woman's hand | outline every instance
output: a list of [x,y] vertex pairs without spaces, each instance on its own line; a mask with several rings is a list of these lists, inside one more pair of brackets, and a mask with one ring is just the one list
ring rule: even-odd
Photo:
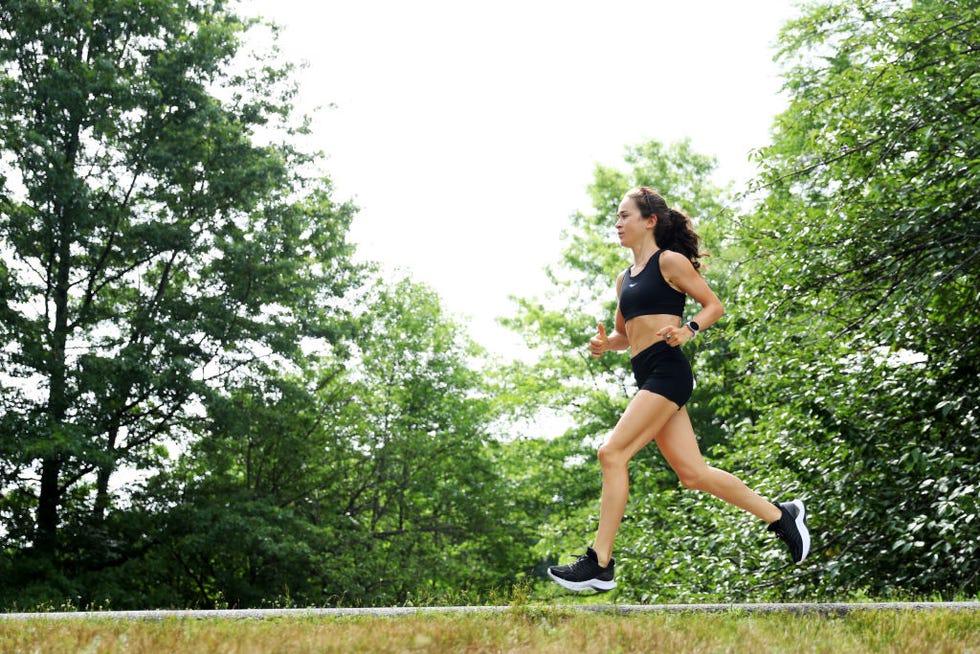
[[603,325],[601,322],[597,324],[598,330],[598,334],[589,340],[591,355],[594,358],[599,358],[602,354],[604,352],[609,349],[609,341]]
[[657,335],[661,336],[667,344],[673,347],[679,346],[685,343],[689,340],[694,337],[694,333],[686,325],[680,326],[668,326],[658,330]]

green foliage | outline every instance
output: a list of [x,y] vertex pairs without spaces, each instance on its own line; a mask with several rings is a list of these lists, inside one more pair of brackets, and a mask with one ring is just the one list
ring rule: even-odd
[[[148,544],[140,552],[131,552],[119,574],[99,574],[79,600],[88,604],[110,596],[115,606],[261,606],[276,602],[297,605],[385,605],[468,592],[477,598],[509,583],[527,555],[521,532],[508,523],[511,508],[497,470],[492,466],[493,445],[487,437],[489,417],[479,374],[467,364],[477,351],[443,313],[433,292],[406,281],[361,289],[356,327],[326,349],[351,351],[351,358],[339,361],[324,350],[301,376],[277,375],[260,367],[225,386],[209,403],[206,429],[171,470],[155,477],[133,497],[134,509],[122,512],[147,529]],[[126,577],[139,579],[127,592],[112,586]]]
[[492,600],[543,576],[545,566],[583,548],[594,532],[601,478],[594,451],[634,393],[626,354],[589,359],[586,345],[598,321],[613,325],[615,277],[631,262],[613,240],[616,205],[630,187],[650,184],[692,217],[712,256],[705,274],[727,308],[725,319],[687,347],[699,381],[688,407],[707,457],[771,498],[801,495],[810,505],[815,550],[804,567],[790,566],[783,548],[752,518],[711,498],[684,491],[653,447],[631,463],[632,498],[617,545],[621,599],[661,602],[975,594],[980,560],[977,306],[980,298],[977,8],[965,3],[863,1],[812,5],[783,30],[779,48],[791,105],[775,122],[772,145],[757,152],[761,169],[750,214],[736,216],[731,192],[710,182],[715,162],[684,143],[627,148],[624,169],[596,167],[590,212],[571,215],[561,260],[548,270],[554,290],[543,298],[521,299],[507,324],[524,335],[537,361],[486,368],[485,358],[429,289],[406,281],[364,282],[344,237],[355,208],[333,200],[329,181],[314,175],[318,157],[291,145],[305,127],[293,123],[291,67],[269,59],[237,74],[242,35],[251,27],[216,0],[157,3],[15,0],[0,5],[0,516],[0,606],[221,607],[225,606],[418,604]]
[[[623,191],[637,183],[649,183],[680,203],[698,197],[686,210],[708,220],[697,225],[714,251],[708,280],[726,305],[726,317],[691,349],[698,385],[690,409],[707,457],[774,500],[799,495],[809,502],[815,550],[804,567],[787,566],[785,553],[754,520],[711,499],[680,491],[654,453],[643,452],[631,465],[632,497],[616,547],[624,598],[652,601],[789,599],[804,597],[971,595],[977,592],[980,528],[976,470],[980,452],[977,330],[980,271],[978,243],[978,156],[977,7],[933,2],[897,3],[869,1],[812,5],[783,31],[780,48],[791,105],[775,122],[773,144],[756,154],[763,171],[752,190],[759,203],[748,215],[734,216],[722,195],[699,196],[697,183],[711,168],[683,165],[657,144],[630,151],[631,173],[599,168],[592,189],[597,215],[574,217],[566,256],[551,274],[558,290],[553,312],[527,299],[513,325],[534,332],[545,353],[534,372],[552,407],[568,406],[577,427],[565,435],[568,454],[583,439],[596,441],[616,420],[630,388],[623,360],[587,361],[584,346],[596,315],[608,320],[613,308],[612,279],[625,264],[601,236]],[[553,495],[569,487],[585,505],[576,516],[578,532],[563,520],[556,530],[546,516],[540,549],[549,554],[592,535],[596,509],[578,482],[555,476]],[[636,174],[636,155],[644,151],[660,165],[647,176]],[[597,465],[587,456],[575,473],[594,480]],[[609,299],[602,306],[588,303],[600,294]]]
[[730,446],[733,457],[792,471],[785,484],[814,500],[818,574],[809,582],[822,593],[977,592],[980,529],[976,466],[980,456],[977,314],[980,262],[977,231],[980,154],[977,71],[978,8],[970,4],[864,2],[816,6],[784,29],[780,47],[792,103],[776,123],[773,145],[759,152],[766,203],[740,224],[736,236],[746,245],[746,275],[763,282],[746,286],[743,299],[753,318],[738,335],[739,366],[746,382],[735,389],[751,423]]
[[[331,200],[329,181],[306,174],[316,158],[291,146],[289,67],[266,66],[236,76],[231,71],[245,25],[220,2],[86,2],[58,3],[18,0],[0,7],[0,211],[0,249],[4,253],[0,279],[0,468],[4,549],[50,560],[71,574],[116,564],[114,539],[104,536],[113,509],[127,501],[112,485],[121,471],[159,470],[167,465],[166,447],[199,434],[201,407],[248,363],[268,359],[283,367],[302,364],[302,339],[328,337],[340,330],[339,300],[354,281],[345,236],[354,208]],[[254,134],[260,129],[282,143],[259,144]]]
[[352,265],[345,236],[354,208],[334,201],[329,181],[312,175],[319,157],[290,145],[304,128],[293,124],[291,68],[268,57],[238,73],[241,36],[250,27],[218,1],[155,4],[16,1],[0,7],[0,208],[0,338],[0,479],[3,483],[0,603],[7,606],[61,604],[126,607],[398,603],[452,596],[482,597],[512,584],[514,571],[528,567],[527,531],[510,520],[515,505],[496,465],[500,448],[488,437],[495,413],[477,364],[483,356],[443,312],[433,292],[408,282],[364,284],[374,270]]

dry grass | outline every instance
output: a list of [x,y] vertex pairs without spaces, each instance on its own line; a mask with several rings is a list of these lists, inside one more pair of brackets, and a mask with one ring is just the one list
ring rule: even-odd
[[187,652],[247,653],[270,652],[525,652],[529,653],[602,652],[747,652],[753,654],[772,652],[859,652],[980,654],[980,615],[974,611],[868,611],[839,616],[727,613],[651,613],[620,615],[552,609],[517,608],[504,613],[422,614],[388,618],[374,617],[289,618],[258,620],[200,619],[170,619],[159,621],[120,621],[108,619],[0,621],[0,652],[124,652],[128,653]]

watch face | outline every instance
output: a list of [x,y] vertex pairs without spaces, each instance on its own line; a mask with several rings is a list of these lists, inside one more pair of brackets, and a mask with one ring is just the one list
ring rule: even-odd
[[700,327],[698,323],[694,321],[690,321],[689,324],[694,331],[696,332],[700,330]]

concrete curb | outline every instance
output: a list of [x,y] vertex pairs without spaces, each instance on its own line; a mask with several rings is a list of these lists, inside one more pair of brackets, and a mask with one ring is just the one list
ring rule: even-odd
[[271,609],[183,610],[159,610],[25,613],[0,613],[0,620],[112,620],[255,619],[365,616],[390,617],[424,614],[453,613],[499,613],[511,611],[583,611],[619,614],[648,613],[717,613],[721,612],[813,614],[820,615],[840,615],[863,611],[979,611],[980,602],[880,602],[858,603],[772,603],[623,605],[619,604],[575,605],[470,606],[448,607],[394,607]]

